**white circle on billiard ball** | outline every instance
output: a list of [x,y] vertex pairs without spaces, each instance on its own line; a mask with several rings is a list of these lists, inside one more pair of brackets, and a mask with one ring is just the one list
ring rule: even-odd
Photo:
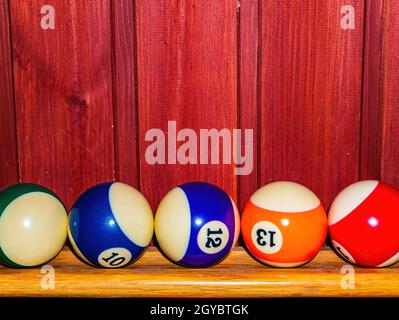
[[131,252],[124,248],[118,247],[116,248],[111,248],[103,251],[98,257],[98,263],[102,266],[108,268],[118,268],[124,266],[130,262],[132,257]]
[[340,244],[336,241],[335,240],[331,240],[332,243],[334,247],[341,257],[348,261],[349,262],[353,264],[356,264],[356,262],[355,260],[349,252]]
[[197,241],[199,248],[205,253],[210,254],[214,254],[219,252],[224,249],[228,242],[229,238],[229,231],[227,227],[224,223],[220,221],[215,220],[209,222],[202,226],[198,234]]
[[253,242],[257,249],[264,253],[269,254],[273,254],[277,252],[281,249],[283,242],[283,237],[281,232],[277,225],[273,224],[272,222],[266,221],[259,221],[253,226],[251,234]]

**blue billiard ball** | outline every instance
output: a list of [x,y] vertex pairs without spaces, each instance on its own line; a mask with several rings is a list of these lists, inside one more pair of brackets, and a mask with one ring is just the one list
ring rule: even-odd
[[89,264],[98,267],[113,268],[122,267],[134,262],[141,256],[153,237],[153,214],[149,204],[142,194],[131,186],[118,182],[100,184],[90,188],[81,194],[74,204],[68,218],[68,234],[73,248],[79,257]]
[[155,232],[158,243],[164,254],[172,261],[182,266],[189,267],[208,267],[219,263],[230,253],[238,238],[239,232],[239,213],[233,201],[225,191],[211,184],[203,182],[191,182],[179,186],[169,191],[160,203],[155,216]]

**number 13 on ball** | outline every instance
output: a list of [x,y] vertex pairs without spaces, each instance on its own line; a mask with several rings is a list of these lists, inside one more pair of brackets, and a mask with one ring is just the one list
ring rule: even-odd
[[318,197],[309,189],[297,183],[286,181],[279,181],[267,185],[261,188],[253,194],[243,210],[241,221],[242,235],[247,248],[256,259],[265,264],[275,267],[295,267],[300,266],[308,262],[316,256],[324,242],[327,231],[327,215]]

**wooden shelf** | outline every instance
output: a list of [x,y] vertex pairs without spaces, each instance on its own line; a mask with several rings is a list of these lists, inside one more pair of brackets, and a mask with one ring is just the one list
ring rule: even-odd
[[371,269],[355,268],[355,289],[341,289],[341,280],[344,275],[340,271],[345,264],[328,248],[323,249],[311,263],[301,268],[289,269],[278,269],[266,267],[253,260],[242,248],[236,248],[223,263],[208,269],[187,269],[176,266],[165,259],[156,248],[150,248],[137,263],[123,269],[97,269],[86,265],[80,261],[66,247],[51,264],[55,269],[55,288],[46,290],[41,288],[42,275],[39,268],[18,270],[0,267],[0,296],[5,297],[149,297],[157,298],[164,297],[178,298],[187,297],[215,297],[238,298],[273,297],[388,297],[399,296],[399,270],[398,266],[382,269]]

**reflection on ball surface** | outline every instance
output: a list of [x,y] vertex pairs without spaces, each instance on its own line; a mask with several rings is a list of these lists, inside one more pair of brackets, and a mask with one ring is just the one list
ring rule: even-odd
[[227,193],[221,189],[211,184],[203,182],[191,182],[172,189],[161,201],[157,210],[155,218],[155,232],[158,243],[164,254],[177,264],[188,267],[207,267],[221,262],[231,251],[236,242],[239,235],[239,214],[235,205]]
[[245,205],[241,219],[242,236],[246,246],[253,256],[261,262],[274,267],[294,267],[302,265],[314,258],[319,251],[325,240],[327,231],[327,215],[318,197],[309,189],[297,183],[285,181],[280,181],[266,185],[255,192]]
[[69,215],[68,226],[69,237],[72,245],[79,257],[88,263],[98,267],[113,268],[122,267],[134,262],[141,256],[152,239],[153,231],[153,214],[149,204],[142,194],[134,188],[121,182],[100,184],[90,188],[80,195],[74,204]]
[[65,243],[67,235],[67,215],[66,210],[59,198],[50,190],[38,185],[32,184],[16,184],[4,190],[0,193],[0,262],[7,266],[16,268],[31,267],[43,264],[49,261],[57,255],[63,247]]
[[399,191],[384,183],[370,180],[355,183],[347,187],[338,194],[330,207],[328,219],[330,236],[332,244],[340,256],[347,261],[353,264],[366,267],[383,267],[391,265],[399,261],[399,239],[398,235],[399,225]]

